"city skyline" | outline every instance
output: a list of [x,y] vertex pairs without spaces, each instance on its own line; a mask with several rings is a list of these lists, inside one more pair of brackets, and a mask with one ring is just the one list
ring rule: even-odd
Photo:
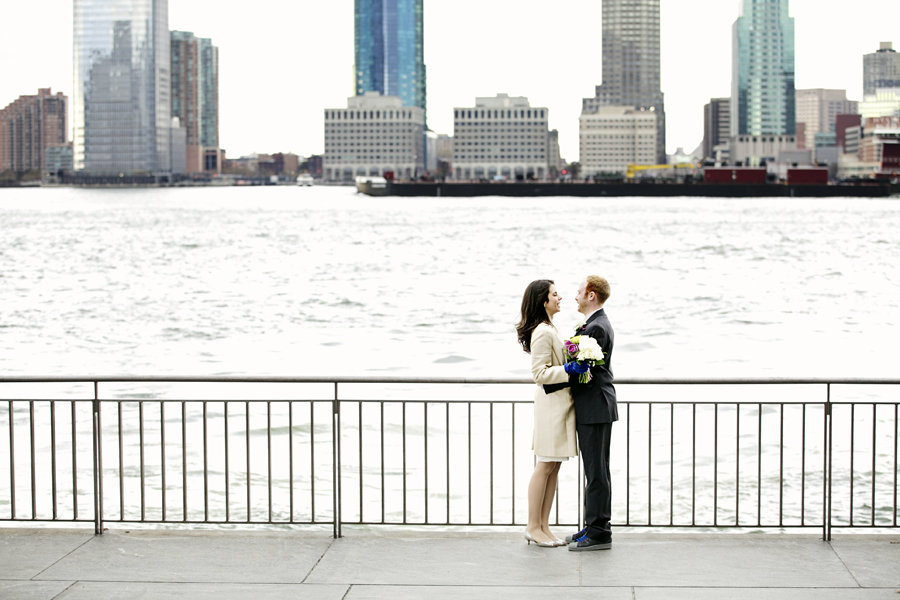
[[[169,28],[208,38],[220,49],[221,84],[220,141],[231,158],[255,152],[294,152],[304,155],[323,152],[322,109],[344,105],[353,92],[353,2],[303,5],[259,0],[250,14],[205,0],[169,0]],[[528,97],[533,104],[550,108],[550,127],[559,130],[561,153],[569,161],[578,159],[578,119],[583,101],[601,81],[600,6],[597,2],[568,3],[564,9],[547,11],[545,3],[529,0],[518,2],[514,11],[503,3],[479,3],[463,0],[450,4],[424,2],[425,62],[428,72],[428,125],[438,133],[452,134],[453,107],[467,104],[472,98],[500,93]],[[704,105],[712,98],[729,95],[731,86],[731,32],[740,11],[740,0],[661,0],[661,76],[667,116],[667,151],[694,149],[702,139]],[[900,48],[895,23],[900,21],[900,4],[873,0],[857,0],[852,11],[833,1],[791,0],[789,13],[796,25],[796,88],[846,89],[849,99],[862,100],[862,56],[878,49],[880,41],[890,41]],[[6,13],[21,24],[0,39],[0,53],[4,58],[4,77],[0,79],[0,103],[4,106],[20,96],[48,87],[72,97],[72,2],[59,0],[38,5],[17,1]],[[276,99],[282,110],[268,110]]]

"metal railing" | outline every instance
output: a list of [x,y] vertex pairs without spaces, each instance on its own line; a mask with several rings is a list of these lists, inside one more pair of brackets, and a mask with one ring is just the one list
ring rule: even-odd
[[[90,378],[0,377],[0,465],[9,465],[8,477],[0,477],[0,521],[92,522],[98,535],[106,523],[134,523],[331,525],[336,538],[344,525],[497,526],[522,525],[526,521],[525,490],[531,469],[532,382],[522,379],[94,377]],[[613,520],[615,526],[717,528],[814,528],[829,540],[834,528],[897,528],[899,379],[817,379],[632,379],[618,381],[621,420],[613,427]],[[581,522],[582,476],[577,458],[562,469],[553,522],[573,526]]]

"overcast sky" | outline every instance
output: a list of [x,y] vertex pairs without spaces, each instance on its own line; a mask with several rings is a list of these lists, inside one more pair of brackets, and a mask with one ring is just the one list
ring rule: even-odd
[[[220,142],[231,158],[251,153],[292,152],[305,155],[323,152],[323,109],[344,107],[353,90],[353,0],[255,0],[251,2],[223,2],[219,0],[169,0],[170,29],[193,31],[197,36],[211,38],[220,51]],[[528,97],[532,106],[548,107],[551,127],[559,130],[561,153],[569,161],[578,159],[578,119],[582,98],[594,96],[594,87],[601,82],[601,0],[424,0],[428,125],[438,133],[452,134],[452,108],[474,105],[475,96],[492,96],[499,92]],[[702,107],[712,98],[731,94],[731,27],[740,13],[741,0],[661,0],[661,43],[662,81],[667,117],[667,151],[693,150],[702,140]],[[900,50],[900,0],[790,0],[790,13],[796,24],[796,87],[845,89],[852,100],[862,99],[862,55],[875,51],[881,41],[890,41]],[[4,0],[0,41],[0,107],[43,86],[72,96],[72,0]]]

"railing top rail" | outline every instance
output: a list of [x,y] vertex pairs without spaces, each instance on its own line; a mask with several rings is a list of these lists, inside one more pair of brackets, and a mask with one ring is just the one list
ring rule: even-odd
[[[243,376],[235,375],[213,376],[159,375],[97,375],[71,376],[9,375],[0,377],[0,383],[216,383],[285,383],[362,384],[442,384],[489,385],[534,384],[530,378],[407,377],[377,376]],[[830,385],[900,385],[900,378],[845,377],[841,378],[784,378],[778,377],[734,378],[651,378],[623,378],[615,380],[616,385]]]

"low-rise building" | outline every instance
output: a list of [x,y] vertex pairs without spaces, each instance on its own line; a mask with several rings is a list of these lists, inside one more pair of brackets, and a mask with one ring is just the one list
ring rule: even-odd
[[615,173],[626,174],[629,164],[646,165],[655,164],[657,156],[657,114],[652,110],[641,110],[626,106],[597,106],[595,112],[589,113],[582,112],[579,119],[579,151],[582,173],[585,177]]
[[457,180],[488,179],[530,180],[547,178],[549,174],[549,147],[548,109],[544,107],[532,107],[526,97],[511,97],[506,94],[499,94],[494,97],[477,97],[474,107],[454,107],[454,119],[452,177]]
[[347,108],[325,109],[325,151],[323,159],[324,180],[351,182],[357,176],[380,176],[391,174],[396,179],[415,179],[424,173],[425,161],[425,112],[419,107],[403,106],[401,99],[395,96],[383,96],[376,92],[367,92],[363,95],[348,98]]

